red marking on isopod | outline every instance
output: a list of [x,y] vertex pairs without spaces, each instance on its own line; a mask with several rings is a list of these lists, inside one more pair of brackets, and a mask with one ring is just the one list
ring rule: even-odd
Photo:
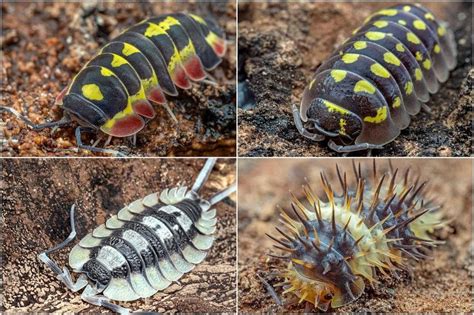
[[173,74],[172,73],[173,81],[176,85],[177,86],[182,89],[188,89],[191,87],[191,83],[187,78],[186,73],[181,65],[178,65],[178,67],[177,65]]
[[215,43],[214,42],[213,48],[215,52],[219,57],[223,57],[225,55],[226,47],[225,41],[221,39],[218,39],[220,40]]
[[132,106],[135,113],[147,118],[151,119],[155,117],[155,112],[151,104],[146,100],[141,100],[133,103]]
[[184,66],[186,73],[192,80],[197,81],[203,80],[206,76],[206,74],[204,70],[200,60],[198,56],[194,55],[187,60],[185,61]]
[[147,97],[150,101],[160,104],[166,104],[166,100],[165,96],[163,92],[160,88],[155,88],[151,89]]
[[63,99],[66,94],[68,87],[67,87],[63,89],[57,96],[55,100],[55,104],[60,105],[64,104],[63,103]]
[[102,127],[101,126],[101,130],[107,134],[116,137],[125,137],[133,135],[139,132],[145,125],[144,120],[137,114],[133,114],[123,118],[117,119],[112,127],[109,129]]

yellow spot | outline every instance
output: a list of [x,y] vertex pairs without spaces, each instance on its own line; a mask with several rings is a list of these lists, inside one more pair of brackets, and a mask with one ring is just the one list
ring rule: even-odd
[[423,61],[423,67],[428,70],[430,70],[432,65],[431,66],[431,61],[429,59],[425,59],[427,60]]
[[398,20],[398,23],[402,25],[406,26],[407,24],[405,20]]
[[103,100],[104,97],[98,85],[94,84],[87,84],[82,86],[82,95],[90,100],[94,100],[99,101]]
[[371,72],[380,77],[387,78],[391,77],[390,76],[390,73],[381,65],[378,63],[373,63],[370,68]]
[[395,9],[383,9],[385,10],[381,10],[376,13],[377,14],[389,16],[393,16],[397,15],[398,11]]
[[440,26],[437,31],[439,36],[444,36],[446,32],[446,29],[444,27]]
[[405,50],[404,45],[400,43],[396,44],[396,50],[400,52],[404,52]]
[[424,16],[426,19],[431,20],[435,20],[434,16],[432,16],[434,15],[430,13],[426,13]]
[[408,81],[405,85],[405,91],[407,95],[411,95],[411,94],[413,91],[413,83],[410,81]]
[[336,112],[344,115],[346,114],[350,114],[350,112],[342,107],[330,102],[326,100],[323,100],[323,102],[326,107],[329,113],[330,112]]
[[415,71],[415,77],[417,81],[423,80],[422,79],[423,77],[422,72],[420,68],[417,68]]
[[414,44],[419,44],[421,43],[419,39],[414,33],[410,32],[408,33],[407,34],[407,40]]
[[101,72],[102,76],[105,76],[106,77],[114,75],[114,73],[110,70],[104,67],[101,67]]
[[367,32],[365,35],[365,37],[371,40],[377,41],[378,40],[385,38],[386,34],[385,33],[377,32]]
[[220,40],[220,39],[215,33],[210,31],[208,35],[207,35],[205,39],[206,41],[211,47],[215,45],[214,44]]
[[423,21],[418,19],[413,22],[413,26],[417,29],[420,30],[424,30],[426,29],[426,25]]
[[166,31],[163,28],[156,24],[150,23],[148,23],[149,25],[144,34],[147,37],[152,37],[162,35],[167,35]]
[[314,79],[310,82],[309,86],[309,90],[311,90],[313,86],[316,81],[316,79]]
[[401,62],[400,61],[394,54],[390,52],[386,52],[385,54],[384,52],[384,61],[390,64],[397,65],[395,66],[400,66]]
[[124,43],[124,46],[122,52],[123,55],[127,56],[131,55],[135,53],[139,53],[140,51],[134,46],[127,43]]
[[360,50],[365,49],[367,47],[367,43],[363,41],[356,41],[353,46],[354,46],[355,49]]
[[396,96],[392,105],[393,108],[397,108],[401,106],[401,102],[400,97],[397,96],[397,98]]
[[423,58],[423,56],[421,52],[419,51],[418,50],[415,54],[416,60],[421,61]]
[[388,22],[386,21],[385,21],[379,20],[381,21],[377,21],[372,24],[374,25],[378,28],[383,28],[388,26]]
[[193,19],[202,24],[207,25],[204,19],[199,16],[193,14],[189,14]]
[[349,64],[353,63],[357,61],[359,56],[358,54],[353,54],[347,53],[343,55],[342,58],[341,58],[344,63]]
[[347,72],[343,70],[332,70],[331,73],[332,78],[336,81],[334,82],[339,82],[343,80],[346,76]]
[[364,117],[364,121],[367,122],[376,124],[379,123],[383,122],[387,117],[387,107],[385,106],[382,107],[377,109],[377,113],[376,116],[372,117],[373,116],[368,116]]
[[358,93],[359,92],[365,92],[370,94],[374,94],[376,90],[376,89],[372,84],[365,80],[361,80],[357,82],[354,87],[354,92]]
[[127,60],[119,55],[113,54],[113,59],[111,63],[112,67],[120,67],[121,65],[128,64]]
[[339,124],[339,128],[340,126],[339,133],[342,135],[346,135],[346,133],[345,126],[347,125],[347,121],[345,119],[341,118],[340,117]]
[[435,44],[434,48],[434,52],[437,54],[439,54],[441,50],[440,46],[437,44]]
[[405,12],[409,12],[411,9],[411,7],[407,5],[403,7],[403,9]]
[[168,16],[162,21],[157,24],[159,27],[163,29],[163,31],[167,31],[173,26],[177,25],[181,25],[178,20],[170,16]]

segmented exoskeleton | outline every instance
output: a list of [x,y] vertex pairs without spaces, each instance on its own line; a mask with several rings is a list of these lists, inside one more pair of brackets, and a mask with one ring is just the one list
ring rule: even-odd
[[410,116],[418,113],[422,107],[429,110],[424,103],[428,101],[431,93],[436,93],[440,87],[439,82],[444,82],[448,79],[449,73],[456,65],[456,45],[452,31],[447,29],[444,22],[436,20],[431,12],[422,6],[407,4],[378,11],[366,19],[365,24],[354,32],[352,36],[326,61],[320,66],[304,91],[299,109],[293,104],[294,120],[298,130],[303,136],[316,141],[322,141],[327,137],[331,138],[328,143],[329,147],[338,152],[349,152],[368,149],[381,149],[386,144],[394,140],[410,123]]
[[320,198],[307,183],[304,187],[305,199],[298,199],[292,194],[292,211],[281,210],[281,227],[276,227],[279,237],[269,235],[276,243],[275,247],[284,254],[271,256],[284,261],[287,267],[278,267],[278,274],[284,281],[276,285],[285,288],[283,294],[295,294],[300,303],[306,302],[324,311],[343,306],[358,299],[364,291],[366,282],[372,285],[378,282],[378,274],[397,276],[402,269],[409,270],[408,260],[412,259],[417,261],[426,257],[430,248],[443,243],[433,239],[432,232],[445,224],[438,206],[433,203],[433,199],[427,198],[426,183],[410,177],[408,168],[398,179],[399,171],[390,165],[390,171],[386,173],[377,171],[374,160],[372,171],[363,173],[360,166],[353,163],[354,181],[336,166],[340,189],[335,188],[328,180],[325,174],[321,172],[321,185],[327,196]]
[[174,96],[178,95],[177,87],[188,90],[191,86],[190,80],[197,81],[204,80],[210,70],[214,69],[220,62],[225,53],[226,45],[223,32],[213,20],[192,14],[178,13],[163,15],[145,20],[138,24],[129,28],[105,45],[94,58],[87,63],[73,79],[71,83],[56,97],[56,102],[64,111],[64,117],[58,121],[36,125],[10,107],[0,107],[0,111],[8,111],[21,119],[35,130],[66,125],[75,119],[80,125],[76,130],[76,139],[78,147],[93,151],[118,154],[118,152],[81,144],[81,132],[94,132],[100,130],[110,136],[119,137],[135,136],[145,125],[147,120],[155,117],[155,112],[150,102],[164,105],[174,120],[177,120],[166,104],[166,95]]
[[216,159],[208,159],[191,189],[182,186],[164,190],[160,193],[154,193],[132,202],[84,237],[69,253],[69,264],[73,271],[81,274],[75,283],[67,268],[62,269],[48,257],[49,253],[63,248],[75,238],[74,205],[70,211],[72,232],[64,242],[42,253],[38,257],[57,274],[57,278],[73,291],[84,289],[81,296],[83,300],[94,305],[103,306],[117,312],[125,313],[129,311],[109,301],[131,301],[152,296],[157,292],[165,289],[204,260],[213,243],[217,220],[216,209],[212,207],[234,192],[236,188],[235,183],[207,200],[200,196],[199,192],[213,169]]

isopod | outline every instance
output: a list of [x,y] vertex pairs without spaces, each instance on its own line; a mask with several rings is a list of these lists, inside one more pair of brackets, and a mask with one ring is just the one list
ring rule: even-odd
[[213,169],[216,159],[208,159],[196,179],[191,189],[183,186],[165,189],[160,193],[154,193],[132,202],[84,237],[69,253],[69,266],[75,272],[80,274],[75,283],[67,267],[62,268],[49,258],[48,254],[63,248],[69,244],[76,236],[73,205],[70,210],[71,232],[67,239],[58,245],[39,254],[38,258],[47,265],[68,288],[75,292],[83,289],[81,296],[82,300],[94,305],[105,307],[115,312],[126,313],[130,311],[110,301],[131,301],[152,296],[158,291],[163,290],[189,272],[198,264],[203,261],[214,242],[217,221],[215,205],[237,190],[235,183],[206,200],[200,196],[199,192]]
[[226,51],[225,34],[212,19],[198,16],[194,14],[177,13],[163,15],[145,20],[127,29],[103,47],[79,72],[68,86],[56,97],[55,104],[63,109],[63,116],[60,120],[36,125],[11,107],[0,106],[0,111],[10,112],[35,130],[64,126],[76,121],[79,125],[75,131],[77,146],[90,151],[120,155],[121,152],[82,144],[81,134],[85,132],[95,133],[101,131],[111,137],[133,137],[145,127],[147,120],[155,118],[155,111],[151,103],[162,104],[177,123],[175,116],[167,105],[165,95],[178,96],[177,87],[184,89],[192,88],[190,80],[201,81],[207,77],[212,78],[207,72],[217,67]]
[[319,197],[308,184],[303,187],[306,198],[298,199],[293,195],[290,211],[281,210],[281,224],[277,227],[278,237],[269,235],[275,242],[274,247],[285,254],[271,256],[283,261],[286,265],[278,267],[277,274],[284,280],[276,285],[284,288],[284,295],[291,294],[300,301],[324,311],[346,305],[358,299],[364,291],[366,281],[372,286],[378,282],[378,275],[398,277],[399,271],[409,269],[408,260],[419,260],[427,257],[430,248],[445,242],[435,240],[431,233],[446,224],[439,206],[432,199],[427,197],[426,183],[409,175],[409,168],[398,178],[399,171],[391,167],[389,172],[378,172],[374,159],[373,170],[365,173],[353,163],[354,180],[352,185],[348,175],[336,166],[340,189],[335,189],[324,173],[320,174],[322,187],[326,197]]
[[400,135],[400,131],[409,125],[411,115],[416,115],[421,108],[430,109],[424,104],[430,99],[430,93],[436,93],[440,86],[439,82],[445,82],[456,65],[456,45],[452,31],[446,27],[445,23],[434,18],[433,14],[420,5],[405,4],[378,11],[367,18],[364,25],[355,31],[352,36],[326,61],[320,66],[304,91],[299,109],[296,105],[292,106],[295,125],[301,135],[315,141],[322,141],[329,137],[328,147],[337,152],[344,153],[362,150],[381,149]]

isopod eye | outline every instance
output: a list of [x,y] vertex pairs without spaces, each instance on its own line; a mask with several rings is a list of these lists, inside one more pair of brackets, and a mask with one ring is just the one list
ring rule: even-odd
[[324,299],[327,301],[332,299],[333,297],[332,293],[327,293],[324,295]]

